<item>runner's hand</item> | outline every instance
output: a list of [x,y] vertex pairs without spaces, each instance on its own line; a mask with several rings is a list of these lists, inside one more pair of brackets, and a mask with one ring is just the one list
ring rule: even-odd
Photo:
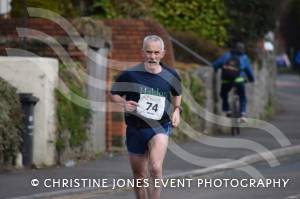
[[173,127],[177,127],[179,125],[180,119],[180,111],[177,107],[174,111],[173,115],[172,116],[172,125]]
[[134,101],[126,101],[124,105],[125,111],[132,112],[136,110],[138,105],[138,103]]

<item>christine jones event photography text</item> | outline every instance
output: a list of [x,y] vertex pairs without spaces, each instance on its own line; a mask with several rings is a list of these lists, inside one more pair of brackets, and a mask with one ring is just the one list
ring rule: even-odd
[[200,178],[196,179],[190,178],[185,178],[179,179],[175,178],[161,179],[156,179],[152,182],[149,178],[141,179],[127,179],[123,178],[105,179],[107,178],[99,179],[89,179],[85,178],[79,179],[80,178],[68,179],[64,178],[60,179],[48,178],[43,180],[33,179],[31,180],[31,184],[33,187],[42,186],[46,188],[109,188],[113,189],[122,188],[145,187],[151,186],[151,183],[154,187],[187,188],[195,187],[208,188],[286,188],[291,179],[275,178],[266,178],[262,179],[246,178],[241,179],[233,178],[232,179],[226,178],[208,179]]

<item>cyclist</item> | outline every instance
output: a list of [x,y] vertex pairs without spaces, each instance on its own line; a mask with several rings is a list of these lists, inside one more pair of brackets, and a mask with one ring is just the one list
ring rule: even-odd
[[247,121],[246,115],[247,105],[247,100],[245,88],[245,73],[249,82],[254,82],[254,76],[252,68],[250,61],[248,57],[245,53],[245,45],[241,42],[237,42],[232,49],[224,54],[212,63],[215,72],[222,68],[222,79],[221,90],[220,95],[222,99],[222,109],[226,114],[229,118],[231,115],[231,111],[229,107],[228,94],[233,87],[237,87],[237,95],[239,96],[240,104],[240,114],[242,123]]

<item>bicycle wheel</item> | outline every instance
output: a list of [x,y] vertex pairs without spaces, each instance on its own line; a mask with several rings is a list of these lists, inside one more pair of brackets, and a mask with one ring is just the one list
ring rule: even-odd
[[232,121],[231,132],[232,136],[237,135],[241,134],[240,133],[239,120],[240,115],[239,110],[239,100],[238,96],[234,96],[232,102],[232,112],[231,123]]

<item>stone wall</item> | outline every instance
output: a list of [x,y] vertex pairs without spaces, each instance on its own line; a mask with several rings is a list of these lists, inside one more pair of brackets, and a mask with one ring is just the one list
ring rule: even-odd
[[276,77],[277,73],[277,69],[275,61],[275,56],[272,54],[264,54],[264,55],[261,59],[260,63],[257,63],[257,68],[256,66],[254,73],[255,71],[256,80],[254,84],[254,85],[249,84],[248,86],[247,84],[247,92],[249,107],[249,116],[252,117],[259,118],[257,117],[262,117],[266,114],[266,110],[268,106],[274,105],[274,94]]

